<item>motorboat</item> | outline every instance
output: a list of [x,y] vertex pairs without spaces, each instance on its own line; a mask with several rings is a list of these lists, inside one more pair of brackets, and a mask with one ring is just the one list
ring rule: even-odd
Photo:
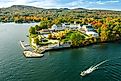
[[84,76],[91,73],[95,70],[99,68],[98,67],[108,61],[109,60],[104,60],[106,61],[103,61],[94,66],[92,66],[86,70],[81,72],[80,75],[83,76]]
[[82,71],[80,75],[83,76],[84,76],[91,73],[92,72],[98,68],[91,66],[90,68],[84,71]]

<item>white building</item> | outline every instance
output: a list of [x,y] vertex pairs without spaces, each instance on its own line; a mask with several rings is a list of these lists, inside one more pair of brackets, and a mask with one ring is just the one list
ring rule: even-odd
[[70,24],[66,23],[62,23],[62,27],[65,28],[69,28],[70,26]]
[[98,33],[91,31],[90,32],[86,32],[87,35],[92,35],[94,37],[98,37],[100,35]]
[[57,30],[57,28],[58,28],[56,24],[52,25],[51,29],[53,30]]
[[69,29],[74,30],[81,29],[81,26],[82,25],[78,24],[73,23],[75,24],[63,23],[59,26],[55,24],[52,26],[51,30],[62,30]]
[[82,27],[82,31],[83,31],[88,35],[92,35],[94,37],[98,37],[99,35],[94,29],[92,26],[93,25],[83,25]]
[[51,30],[60,31],[65,29],[65,27],[59,26],[58,27],[55,23],[53,26],[52,24]]

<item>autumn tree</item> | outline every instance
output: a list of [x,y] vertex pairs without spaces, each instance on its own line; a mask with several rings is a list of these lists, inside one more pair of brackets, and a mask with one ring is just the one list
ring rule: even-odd
[[84,41],[85,35],[84,37],[81,33],[77,32],[76,33],[72,33],[70,37],[71,43],[72,41],[72,46],[79,46],[81,43],[83,39]]
[[35,27],[30,27],[29,31],[30,35],[32,34],[36,34],[35,29]]

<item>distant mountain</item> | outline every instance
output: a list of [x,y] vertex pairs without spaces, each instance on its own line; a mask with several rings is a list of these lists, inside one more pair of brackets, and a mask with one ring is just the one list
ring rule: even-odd
[[89,9],[81,8],[76,8],[72,10],[83,10],[81,11],[86,10],[87,10]]
[[14,10],[42,10],[44,8],[40,8],[31,6],[19,5],[13,5],[13,6],[6,8],[3,9]]
[[[0,22],[6,22],[10,21],[11,22],[15,21],[15,17],[17,16],[18,17],[20,21],[26,20],[26,21],[28,20],[24,18],[28,17],[29,21],[33,21],[33,20],[32,18],[31,20],[31,16],[35,18],[33,19],[36,20],[38,21],[44,18],[50,19],[54,19],[60,17],[60,18],[64,17],[68,18],[66,17],[70,18],[69,17],[76,19],[88,17],[88,18],[92,17],[90,18],[100,18],[109,16],[112,17],[117,17],[121,16],[121,11],[104,10],[91,10],[83,8],[77,8],[73,9],[65,8],[55,9],[57,8],[47,9],[41,8],[32,6],[20,5],[15,5],[5,8],[0,8]],[[38,18],[40,19],[37,19]]]
[[44,9],[42,8],[35,7],[31,6],[21,5],[14,5],[10,7],[7,8],[11,8],[22,9]]
[[[65,8],[55,9],[57,8],[47,9],[41,8],[32,6],[20,5],[12,5],[12,6],[5,8],[0,8],[0,10],[4,9],[5,11],[5,9],[16,10],[35,10],[33,11],[40,10],[72,10],[85,11],[91,11],[89,9],[81,8],[77,8],[73,9]],[[111,11],[113,10],[98,10],[100,11]],[[93,9],[92,11],[98,11],[97,9]]]

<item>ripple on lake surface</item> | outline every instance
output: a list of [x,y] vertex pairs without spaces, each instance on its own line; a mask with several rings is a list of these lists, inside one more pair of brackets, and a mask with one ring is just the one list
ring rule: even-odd
[[118,43],[102,44],[96,45],[80,48],[71,49],[63,50],[56,51],[46,52],[44,57],[42,58],[25,58],[22,53],[23,51],[20,46],[19,44],[19,40],[23,40],[28,41],[26,37],[27,32],[29,27],[31,24],[16,24],[13,23],[9,24],[0,24],[0,81],[121,81],[121,69],[120,63],[121,65],[121,59],[116,59],[112,60],[105,64],[99,67],[100,69],[93,72],[87,76],[83,77],[80,76],[80,72],[91,66],[96,64],[106,59],[108,59],[119,58],[121,55],[121,43],[116,44]]

